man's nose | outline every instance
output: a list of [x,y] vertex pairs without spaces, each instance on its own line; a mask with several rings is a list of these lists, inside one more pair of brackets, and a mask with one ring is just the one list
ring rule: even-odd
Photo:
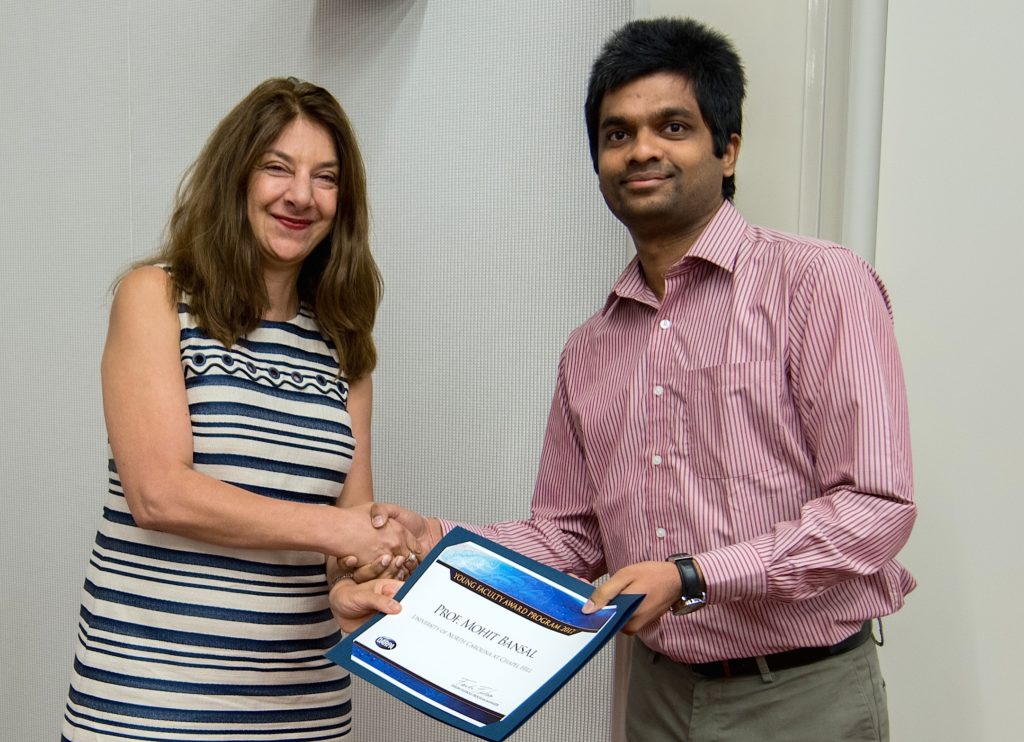
[[645,128],[637,131],[630,153],[630,160],[637,162],[648,162],[654,160],[659,160],[663,155],[663,149],[660,137],[655,132]]

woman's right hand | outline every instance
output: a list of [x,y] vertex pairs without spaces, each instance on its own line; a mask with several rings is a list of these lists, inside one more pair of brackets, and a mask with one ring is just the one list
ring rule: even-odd
[[338,535],[338,545],[334,553],[338,556],[340,563],[348,569],[379,565],[381,570],[392,570],[389,574],[397,575],[399,570],[406,569],[425,553],[421,541],[398,520],[389,519],[379,527],[373,524],[371,516],[374,503],[366,503],[359,505],[336,509],[347,520]]
[[402,525],[417,539],[424,554],[432,548],[443,536],[439,519],[432,517],[425,517],[416,512],[392,503],[382,503],[376,502],[371,505],[370,513],[373,524],[376,528],[381,528],[396,522]]

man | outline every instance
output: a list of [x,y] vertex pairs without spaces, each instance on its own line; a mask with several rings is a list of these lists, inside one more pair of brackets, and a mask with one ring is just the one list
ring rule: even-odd
[[[915,517],[905,394],[886,292],[872,269],[843,247],[748,225],[732,205],[745,82],[742,64],[728,39],[691,20],[665,19],[629,23],[610,38],[592,68],[585,110],[591,152],[605,202],[631,234],[637,252],[602,308],[570,336],[561,358],[530,519],[476,528],[490,538],[560,569],[592,579],[611,573],[585,610],[595,610],[619,592],[647,594],[625,630],[637,633],[630,680],[626,731],[633,742],[681,740],[887,740],[886,702],[869,621],[898,610],[915,581],[893,558],[908,537]],[[370,600],[340,589],[335,605],[348,616],[369,608],[395,611],[387,590],[377,587]],[[420,532],[452,526],[393,509],[385,511]]]

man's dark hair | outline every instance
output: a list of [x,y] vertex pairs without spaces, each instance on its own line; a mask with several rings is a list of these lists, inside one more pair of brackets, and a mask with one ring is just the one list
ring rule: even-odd
[[[733,134],[741,135],[742,105],[745,92],[745,76],[742,63],[731,41],[722,34],[691,19],[661,18],[629,22],[610,37],[592,66],[585,105],[585,113],[591,157],[596,171],[598,167],[598,134],[600,107],[605,94],[638,78],[659,72],[670,72],[684,76],[691,84],[704,121],[712,135],[715,156],[722,158]],[[722,194],[725,199],[731,200],[735,192],[734,176],[723,177]]]

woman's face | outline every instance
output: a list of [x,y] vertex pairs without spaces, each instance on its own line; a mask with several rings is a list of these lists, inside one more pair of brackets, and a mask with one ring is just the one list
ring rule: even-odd
[[247,200],[249,222],[261,249],[265,269],[298,269],[306,258],[331,230],[337,207],[340,166],[337,153],[330,135],[323,127],[300,117],[288,124],[259,160],[249,180]]

